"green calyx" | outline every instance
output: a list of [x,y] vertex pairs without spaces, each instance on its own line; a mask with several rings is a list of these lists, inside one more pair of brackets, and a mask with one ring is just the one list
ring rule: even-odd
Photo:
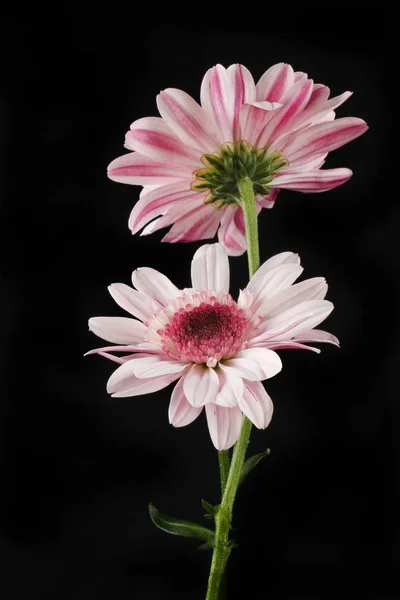
[[238,187],[238,182],[246,178],[251,179],[254,195],[268,195],[270,190],[269,186],[276,171],[288,163],[280,154],[273,152],[268,153],[267,147],[261,150],[252,147],[244,141],[239,141],[233,144],[229,143],[221,147],[221,152],[202,156],[202,161],[206,168],[194,172],[196,178],[191,187],[197,190],[210,190],[205,200],[205,204],[211,204],[217,209],[226,204],[236,203],[241,199]]

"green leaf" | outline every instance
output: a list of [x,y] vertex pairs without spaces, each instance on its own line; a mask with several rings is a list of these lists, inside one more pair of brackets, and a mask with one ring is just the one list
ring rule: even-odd
[[253,456],[248,458],[244,463],[241,474],[240,478],[239,485],[244,481],[247,476],[256,466],[262,459],[270,454],[270,450],[268,447],[265,452],[257,454]]
[[212,505],[206,501],[202,499],[201,503],[203,507],[207,512],[204,516],[208,519],[215,519],[216,516],[218,512],[220,505]]
[[168,516],[160,512],[151,502],[149,505],[149,510],[150,516],[154,524],[160,529],[171,534],[186,537],[195,538],[207,543],[212,546],[214,545],[214,541],[215,535],[213,531],[196,523],[184,520],[178,519],[174,517]]

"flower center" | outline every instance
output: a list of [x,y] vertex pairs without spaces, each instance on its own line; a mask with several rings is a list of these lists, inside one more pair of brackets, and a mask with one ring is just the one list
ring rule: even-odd
[[210,190],[205,200],[206,204],[213,204],[216,209],[220,208],[225,204],[231,204],[237,202],[239,198],[238,181],[247,177],[251,179],[255,195],[268,195],[270,190],[269,186],[276,171],[288,163],[279,153],[273,152],[268,153],[266,148],[259,150],[241,140],[233,144],[229,143],[222,146],[219,153],[209,154],[204,154],[201,159],[206,168],[194,171],[195,179],[191,185],[192,189],[201,190]]
[[249,322],[242,309],[238,308],[236,302],[232,300],[223,304],[217,301],[215,297],[210,297],[209,302],[201,302],[198,306],[188,305],[184,308],[180,308],[174,315],[163,331],[162,336],[165,350],[180,359],[193,361],[200,364],[205,363],[210,367],[215,367],[220,359],[233,357],[240,347],[247,331]]

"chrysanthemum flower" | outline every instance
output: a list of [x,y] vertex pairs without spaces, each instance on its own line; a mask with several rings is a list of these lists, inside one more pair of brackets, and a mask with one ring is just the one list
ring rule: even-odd
[[147,225],[141,235],[146,235],[164,227],[173,226],[162,240],[167,242],[190,241],[211,238],[218,232],[218,239],[230,255],[239,255],[247,249],[242,212],[236,201],[238,194],[237,179],[247,176],[252,180],[258,210],[272,207],[281,188],[305,192],[321,192],[332,189],[348,180],[352,173],[348,168],[321,169],[328,153],[361,135],[368,127],[363,120],[351,117],[336,119],[334,110],[350,96],[350,91],[329,99],[330,89],[324,85],[314,83],[305,73],[293,71],[291,65],[280,63],[268,69],[256,85],[251,74],[243,65],[235,64],[226,69],[219,64],[206,73],[201,86],[201,106],[183,90],[170,88],[162,91],[156,99],[161,117],[142,118],[134,122],[126,136],[126,148],[133,151],[114,160],[108,167],[109,178],[119,182],[143,186],[142,193],[131,214],[128,225],[134,234]]
[[309,349],[319,352],[317,348],[306,346],[310,342],[327,342],[338,344],[337,339],[331,334],[314,328],[326,318],[333,308],[332,303],[324,299],[328,288],[323,278],[315,278],[294,284],[302,271],[298,255],[286,251],[267,260],[251,279],[246,289],[241,291],[237,302],[229,295],[229,264],[226,252],[220,244],[207,245],[201,247],[194,255],[191,272],[193,287],[180,290],[164,275],[151,268],[139,268],[132,273],[134,289],[122,283],[112,284],[108,289],[115,302],[135,318],[113,317],[96,317],[89,320],[89,328],[98,336],[117,345],[95,349],[90,352],[99,354],[120,364],[108,381],[107,391],[115,397],[130,397],[154,392],[179,379],[172,393],[169,409],[169,422],[176,427],[187,425],[197,418],[204,407],[212,441],[217,449],[227,449],[235,443],[240,431],[243,413],[259,428],[267,427],[272,417],[273,405],[261,382],[277,374],[282,368],[281,360],[275,350],[283,348]]

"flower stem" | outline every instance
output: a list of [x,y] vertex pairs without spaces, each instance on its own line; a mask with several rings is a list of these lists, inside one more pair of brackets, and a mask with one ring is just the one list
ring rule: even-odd
[[221,493],[223,494],[225,489],[228,476],[230,467],[230,460],[229,451],[225,450],[221,450],[223,451],[218,451],[219,463],[220,468],[221,486]]
[[[220,588],[226,565],[233,545],[229,538],[229,534],[231,526],[233,508],[252,427],[252,422],[244,415],[241,430],[238,440],[235,445],[228,475],[224,486],[226,462],[222,463],[226,458],[221,458],[222,452],[219,452],[221,474],[222,500],[215,521],[216,526],[215,537],[215,543],[210,572],[206,600],[219,600]],[[260,266],[256,204],[251,180],[247,177],[237,183],[240,194],[240,199],[239,203],[243,210],[246,234],[249,272],[250,279]]]

